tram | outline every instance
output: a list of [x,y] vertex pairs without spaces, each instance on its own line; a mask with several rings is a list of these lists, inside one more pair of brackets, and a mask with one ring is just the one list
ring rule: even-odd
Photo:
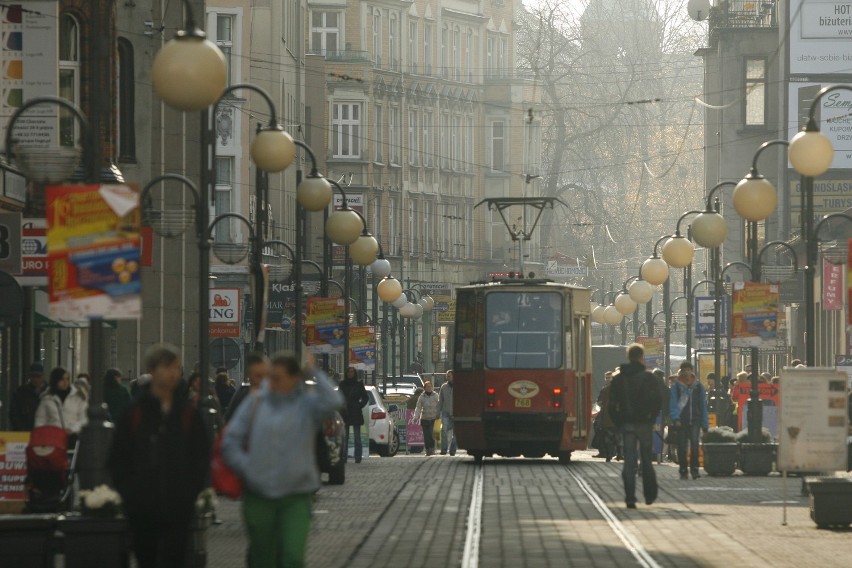
[[484,457],[494,456],[538,458],[548,454],[565,463],[570,461],[572,451],[588,448],[591,422],[591,338],[589,290],[547,280],[530,279],[503,279],[485,283],[477,283],[457,289],[453,363],[454,377],[454,426],[458,445],[480,463]]

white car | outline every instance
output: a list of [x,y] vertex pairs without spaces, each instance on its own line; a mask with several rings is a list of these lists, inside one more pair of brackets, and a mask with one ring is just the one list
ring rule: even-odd
[[369,450],[378,454],[383,457],[392,457],[398,452],[400,443],[395,424],[385,405],[380,391],[376,386],[368,385],[366,389],[369,397],[369,402],[365,409],[365,422],[368,426],[369,440]]

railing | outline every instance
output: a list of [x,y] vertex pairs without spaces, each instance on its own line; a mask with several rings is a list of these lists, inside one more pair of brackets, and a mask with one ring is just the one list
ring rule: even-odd
[[777,0],[728,0],[711,9],[710,16],[710,26],[711,30],[719,28],[768,28],[777,26]]
[[328,62],[373,62],[368,51],[354,50],[333,51],[329,50],[324,51],[320,50],[316,50],[308,53],[316,55],[323,55]]

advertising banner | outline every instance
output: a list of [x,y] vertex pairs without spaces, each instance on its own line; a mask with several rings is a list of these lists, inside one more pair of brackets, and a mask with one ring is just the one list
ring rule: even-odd
[[[834,157],[829,170],[846,170],[852,168],[852,116],[848,113],[852,102],[852,91],[838,90],[828,94],[821,99],[815,113],[815,117],[822,133],[831,141],[834,149]],[[788,87],[789,99],[788,133],[789,139],[807,125],[810,107],[821,89],[836,84],[828,82],[799,82],[791,80]],[[814,201],[815,213],[825,208],[843,210],[849,207],[849,192],[843,189],[848,186],[848,171],[844,180],[814,180]],[[790,206],[798,212],[801,207],[794,194]],[[799,176],[795,174],[789,178],[797,183]],[[852,68],[852,60],[844,66],[848,69]],[[852,41],[836,43],[850,45]],[[847,48],[852,54],[852,47]],[[836,201],[837,207],[832,206]]]
[[777,467],[782,471],[845,471],[847,466],[847,451],[846,442],[848,427],[847,404],[847,377],[831,368],[786,368],[782,371],[781,384],[784,394],[784,402],[780,410],[780,431]]
[[343,353],[345,328],[345,303],[343,298],[308,297],[306,305],[307,309],[306,316],[306,344],[310,352],[317,354]]
[[649,369],[658,368],[663,368],[665,364],[665,346],[663,338],[655,337],[641,336],[636,338],[636,342],[644,346],[646,367]]
[[790,0],[788,11],[790,22],[789,50],[790,54],[790,74],[846,74],[852,64],[852,42],[846,41],[852,37],[852,4],[847,0],[824,1],[810,0]]
[[82,185],[50,186],[46,188],[46,207],[49,268],[49,284],[50,314],[52,318],[76,320],[97,318],[120,319],[139,319],[141,314],[140,248],[138,191],[129,185],[112,184],[108,185]]
[[[713,352],[702,352],[697,354],[697,375],[699,379],[704,385],[706,387],[708,387],[707,378],[710,373],[715,373],[715,358]],[[722,377],[726,374],[727,364],[727,354],[723,352],[724,353],[720,353],[720,371]],[[717,385],[719,377],[717,377]]]
[[841,310],[843,307],[843,300],[842,287],[843,277],[842,273],[843,265],[832,263],[827,259],[823,259],[822,298],[822,306],[824,310]]
[[25,481],[27,475],[25,450],[29,442],[30,432],[0,432],[0,501],[25,501],[27,497]]
[[350,365],[358,370],[369,371],[374,371],[376,367],[376,328],[373,326],[350,326],[349,331]]
[[209,290],[209,336],[214,337],[228,337],[235,338],[241,336],[241,289],[216,288]]
[[[696,337],[705,336],[711,336],[715,335],[715,323],[714,298],[710,296],[704,297],[694,297],[695,330],[694,332]],[[724,335],[727,334],[727,296],[722,296],[720,306],[720,334]]]
[[731,337],[731,344],[735,347],[775,347],[777,343],[778,309],[779,301],[779,289],[778,285],[750,282],[735,282],[733,293],[733,311]]

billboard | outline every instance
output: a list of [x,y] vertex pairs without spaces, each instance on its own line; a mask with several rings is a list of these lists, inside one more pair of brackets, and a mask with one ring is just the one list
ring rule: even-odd
[[735,347],[759,347],[771,348],[777,346],[778,330],[778,309],[780,297],[778,285],[752,282],[735,282],[733,293],[733,310],[731,336],[731,345]]
[[209,290],[209,337],[241,337],[241,289],[214,288]]
[[[852,169],[852,116],[849,111],[852,106],[852,91],[840,90],[829,93],[821,99],[815,113],[815,117],[820,128],[820,132],[830,140],[834,148],[834,158],[829,170],[844,169]],[[788,140],[807,125],[810,107],[817,94],[822,88],[835,85],[837,83],[821,82],[796,82],[791,80],[788,86],[789,91]],[[848,191],[838,187],[834,194],[829,193],[826,197],[848,197]],[[852,60],[846,66],[852,71]],[[791,206],[797,206],[796,200],[792,199]],[[790,179],[799,177],[794,173]],[[852,40],[848,42],[852,47]]]
[[848,73],[852,63],[852,42],[847,41],[852,37],[852,1],[848,0],[790,0],[788,18],[790,22],[789,49],[790,57],[790,74],[839,74]]

